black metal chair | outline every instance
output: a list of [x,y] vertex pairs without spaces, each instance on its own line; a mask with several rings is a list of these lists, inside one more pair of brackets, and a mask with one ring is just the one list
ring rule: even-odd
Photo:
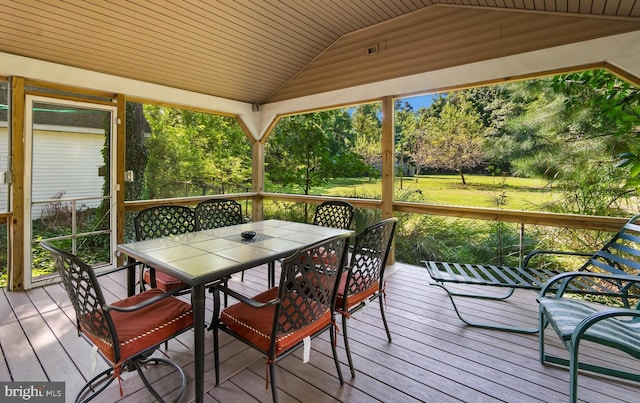
[[352,314],[362,309],[370,302],[378,298],[381,315],[389,342],[391,342],[391,336],[385,315],[383,304],[385,293],[384,273],[397,222],[397,218],[390,218],[372,225],[363,230],[355,239],[349,265],[345,269],[341,279],[337,295],[336,310],[342,317],[343,336],[349,365],[352,376],[355,376],[355,372],[348,341],[347,328],[347,321]]
[[[314,225],[336,228],[343,229],[351,229],[354,215],[354,208],[350,203],[342,201],[327,201],[318,205],[316,209],[313,221]],[[271,287],[275,286],[275,262],[273,262],[268,264],[268,287]]]
[[205,200],[197,204],[195,211],[195,222],[196,230],[203,230],[222,227],[244,223],[245,221],[242,215],[242,208],[240,204],[234,200],[222,199],[212,199],[210,200]]
[[[239,224],[247,221],[242,214],[242,208],[241,204],[233,200],[227,199],[212,199],[201,201],[195,208],[195,223],[197,231],[223,227]],[[222,281],[226,284],[230,277],[225,277]],[[244,269],[241,273],[241,280],[244,281]],[[224,305],[227,306],[227,296],[225,295]]]
[[336,228],[345,229],[351,229],[354,215],[354,207],[350,203],[342,201],[326,201],[317,206],[312,224],[316,225]]
[[[214,284],[214,317],[218,319],[213,324],[214,340],[216,387],[219,383],[219,331],[221,330],[235,337],[264,354],[269,370],[267,377],[271,376],[271,384],[273,401],[278,402],[275,366],[277,362],[302,346],[307,338],[313,338],[328,329],[330,333],[331,346],[340,383],[344,382],[337,355],[334,311],[338,284],[344,265],[349,237],[345,234],[302,249],[283,261],[279,285],[251,298],[247,297],[227,288],[224,284]],[[220,292],[227,293],[241,301],[220,311]],[[327,260],[322,256],[332,256]]]
[[[160,395],[154,390],[145,376],[142,369],[151,363],[163,363],[173,366],[181,378],[181,386],[174,401],[179,401],[184,394],[186,387],[186,377],[181,367],[169,359],[150,357],[156,348],[161,344],[193,327],[193,314],[191,305],[174,297],[175,290],[171,293],[166,293],[158,289],[152,289],[110,304],[106,303],[95,273],[92,267],[84,263],[76,256],[43,242],[40,246],[52,253],[55,260],[55,266],[75,310],[78,335],[82,335],[97,348],[99,352],[111,366],[93,378],[78,393],[76,402],[85,402],[94,398],[103,391],[116,379],[120,380],[120,374],[125,370],[136,370],[147,388],[157,401],[164,401]],[[123,269],[129,266],[117,268]]]
[[[135,232],[137,241],[152,239],[165,236],[183,234],[195,231],[196,227],[195,213],[193,209],[185,206],[175,205],[162,205],[148,208],[140,211],[134,219]],[[162,272],[156,272],[155,269],[142,267],[140,274],[140,288],[143,292],[145,288],[145,284],[149,284],[153,288],[158,288],[164,291],[171,291],[175,289],[183,289],[187,288],[186,284],[172,276]]]

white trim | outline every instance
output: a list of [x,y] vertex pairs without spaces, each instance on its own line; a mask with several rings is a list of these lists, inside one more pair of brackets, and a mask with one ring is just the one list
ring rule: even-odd
[[125,94],[131,96],[166,103],[169,99],[172,103],[183,105],[187,107],[202,108],[239,116],[250,131],[255,137],[258,129],[258,112],[252,112],[252,103],[246,103],[145,82],[82,69],[21,56],[8,53],[0,52],[0,75],[9,76],[16,76],[90,89]]
[[264,135],[269,126],[278,115],[292,114],[298,111],[316,110],[331,105],[340,105],[357,104],[364,100],[379,99],[386,96],[397,96],[403,94],[429,93],[442,88],[450,88],[472,83],[483,82],[577,66],[607,62],[640,77],[640,31],[633,32],[566,45],[459,66],[348,88],[272,103],[261,105],[260,116],[260,138]]
[[104,135],[104,129],[90,128],[86,127],[64,126],[59,125],[43,124],[34,124],[33,128],[37,130],[59,132],[78,133],[91,134]]
[[[117,216],[116,212],[117,190],[116,175],[117,165],[115,155],[117,134],[117,107],[103,104],[95,104],[88,102],[78,102],[31,95],[27,95],[25,101],[25,123],[24,148],[25,155],[24,160],[24,217],[28,217],[27,222],[31,223],[32,204],[33,131],[45,127],[59,131],[63,126],[47,125],[33,125],[33,103],[38,102],[50,104],[64,105],[105,111],[111,113],[110,160],[110,171],[111,175],[110,182],[110,227],[111,231],[110,235],[111,249],[110,254],[111,264],[107,267],[114,267],[116,262],[117,230],[116,232]],[[34,282],[32,278],[32,258],[31,241],[33,236],[32,225],[24,225],[24,238],[23,249],[17,253],[23,253],[24,261],[24,276],[23,283],[25,289],[48,284],[58,281],[58,276],[40,278]],[[71,127],[69,132],[84,133],[88,130],[95,131],[94,129],[76,130],[79,128]],[[101,194],[95,198],[102,198]],[[99,130],[101,135],[105,132]]]
[[252,111],[252,104],[110,75],[0,52],[0,75],[15,76],[116,93],[162,102],[169,100],[181,105],[212,110],[239,116],[256,140],[262,137],[276,116],[340,105],[357,104],[365,101],[384,97],[433,92],[438,89],[460,86],[467,84],[500,79],[595,63],[607,62],[640,77],[640,31],[627,33],[515,55],[398,78],[284,101],[260,105],[259,111]]

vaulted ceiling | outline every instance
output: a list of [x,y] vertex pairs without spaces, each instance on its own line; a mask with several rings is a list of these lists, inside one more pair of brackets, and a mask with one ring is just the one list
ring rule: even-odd
[[640,30],[640,1],[630,0],[222,0],[191,0],[175,1],[153,0],[41,0],[1,0],[0,5],[0,52],[7,53],[252,104],[263,104],[505,56],[627,32]]

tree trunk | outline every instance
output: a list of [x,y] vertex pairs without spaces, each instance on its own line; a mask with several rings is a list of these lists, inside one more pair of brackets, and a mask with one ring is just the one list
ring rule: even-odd
[[463,186],[464,185],[466,185],[466,182],[464,174],[462,170],[460,170],[458,171],[462,181]]
[[[132,170],[134,175],[134,182],[125,184],[125,200],[137,200],[144,199],[144,173],[146,168],[147,158],[146,149],[144,145],[144,136],[145,132],[150,132],[149,124],[144,116],[144,112],[141,104],[127,102],[126,107],[126,162],[127,166],[124,170]],[[110,122],[105,122],[105,131],[110,134],[105,137],[105,142],[103,146],[102,153],[106,172],[104,177],[103,192],[104,197],[110,193],[110,151],[111,137],[116,135],[116,133],[110,133]],[[109,228],[109,222],[108,218],[110,209],[109,201],[105,199],[101,203],[97,210],[97,216],[105,218],[97,224],[96,229],[104,229]]]
[[134,182],[125,184],[125,200],[139,200],[144,199],[145,185],[144,176],[148,158],[147,151],[145,145],[145,133],[151,133],[151,129],[145,117],[143,107],[140,103],[127,102],[126,107],[126,156],[125,162],[126,166],[125,170],[133,170]]

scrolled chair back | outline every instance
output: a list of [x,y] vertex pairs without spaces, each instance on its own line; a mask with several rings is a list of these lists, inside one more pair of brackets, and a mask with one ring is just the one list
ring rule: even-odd
[[137,241],[157,238],[172,235],[179,235],[195,231],[196,227],[194,210],[190,207],[177,205],[162,205],[148,208],[140,211],[134,219],[136,238]]
[[108,358],[118,363],[120,356],[118,342],[114,343],[116,333],[113,321],[109,313],[103,310],[105,300],[92,267],[83,262],[76,256],[43,242],[42,247],[52,253],[56,269],[62,281],[63,286],[68,295],[76,313],[76,321],[78,333],[83,333],[94,342],[101,343],[105,345],[114,345],[113,356]]
[[243,223],[242,208],[240,204],[234,200],[222,199],[213,199],[200,202],[195,209],[196,230],[203,230],[224,227]]
[[317,208],[314,217],[313,224],[316,225],[344,229],[351,229],[354,213],[354,207],[350,203],[342,201],[328,201],[320,204]]

